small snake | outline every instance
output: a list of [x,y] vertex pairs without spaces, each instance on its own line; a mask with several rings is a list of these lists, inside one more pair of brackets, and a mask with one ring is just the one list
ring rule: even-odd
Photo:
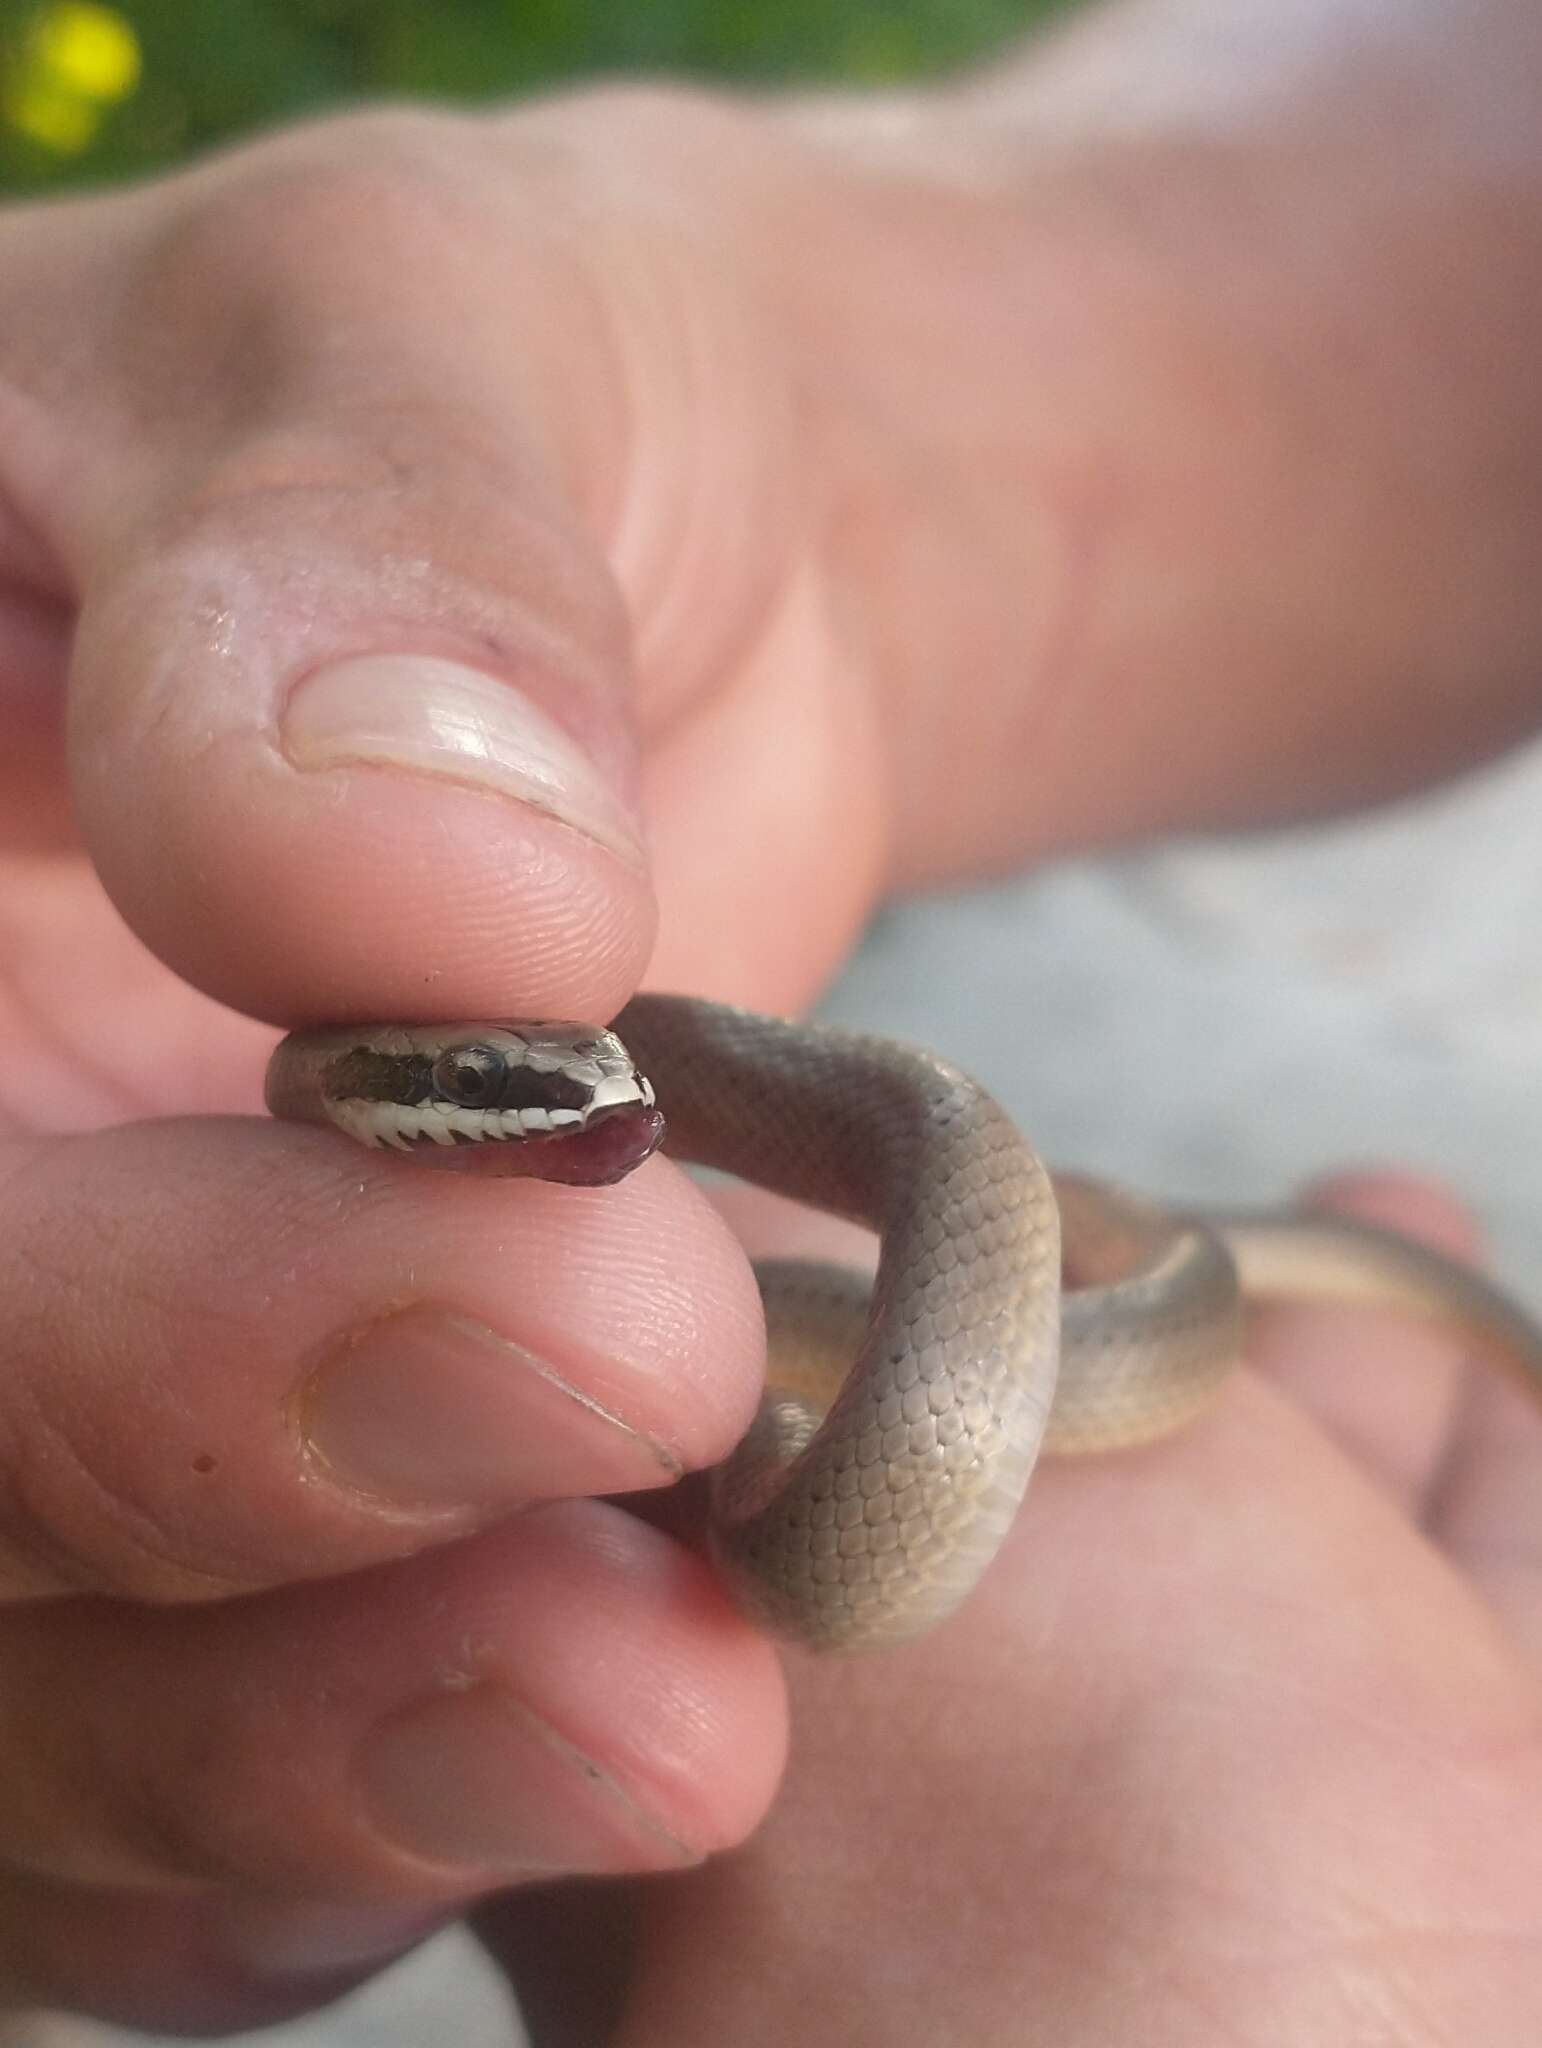
[[993,1098],[946,1060],[877,1037],[770,1019],[692,998],[637,997],[609,1031],[565,1022],[363,1027],[294,1034],[276,1048],[267,1077],[269,1109],[439,1164],[592,1185],[620,1180],[666,1139],[668,1151],[877,1229],[881,1241],[876,1280],[829,1267],[782,1263],[758,1267],[771,1336],[768,1388],[747,1438],[713,1475],[711,1547],[740,1605],[773,1631],[821,1650],[863,1649],[897,1643],[929,1629],[956,1608],[998,1550],[1040,1452],[1104,1451],[1162,1436],[1211,1403],[1239,1354],[1242,1297],[1380,1301],[1443,1324],[1542,1391],[1542,1331],[1518,1305],[1467,1267],[1386,1228],[1287,1212],[1197,1217],[1166,1211],[1087,1178],[1049,1173]]

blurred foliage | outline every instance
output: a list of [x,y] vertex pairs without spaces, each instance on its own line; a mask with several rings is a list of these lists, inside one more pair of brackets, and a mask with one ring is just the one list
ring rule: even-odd
[[878,85],[926,77],[1004,43],[1065,0],[438,0],[86,0],[0,0],[0,185],[15,193],[144,172],[248,129],[359,97],[418,94],[470,100],[509,95],[603,73],[666,73],[755,82],[838,80]]

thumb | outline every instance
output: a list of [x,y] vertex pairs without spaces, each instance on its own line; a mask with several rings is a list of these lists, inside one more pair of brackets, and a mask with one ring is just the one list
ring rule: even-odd
[[80,826],[106,886],[138,933],[177,971],[226,1002],[265,1017],[506,1012],[607,1017],[629,993],[649,955],[655,918],[637,804],[627,633],[592,514],[620,484],[596,415],[615,421],[620,403],[595,306],[548,255],[478,263],[476,222],[450,247],[431,178],[372,158],[341,131],[326,131],[329,162],[296,182],[285,155],[232,185],[228,167],[118,203],[107,253],[100,215],[77,218],[46,254],[50,285],[92,341],[75,352],[71,403],[96,409],[83,456],[51,461],[51,539],[81,604],[70,683],[69,754]]

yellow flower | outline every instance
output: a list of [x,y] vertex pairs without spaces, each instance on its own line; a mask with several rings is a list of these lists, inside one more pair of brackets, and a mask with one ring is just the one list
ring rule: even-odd
[[7,122],[29,139],[60,154],[77,154],[89,145],[109,107],[134,93],[141,75],[141,51],[133,29],[123,14],[94,0],[58,0],[38,10],[20,44],[4,86],[3,111]]

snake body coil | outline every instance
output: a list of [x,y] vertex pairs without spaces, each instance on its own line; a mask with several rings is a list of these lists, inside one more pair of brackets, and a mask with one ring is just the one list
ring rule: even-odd
[[291,1036],[273,1055],[269,1107],[446,1164],[593,1182],[620,1178],[666,1138],[670,1152],[876,1228],[881,1240],[876,1280],[808,1265],[762,1269],[772,1341],[768,1391],[752,1431],[714,1476],[713,1547],[743,1606],[779,1633],[820,1649],[862,1649],[898,1642],[935,1626],[966,1596],[1009,1528],[1040,1449],[1093,1452],[1149,1439],[1177,1426],[1214,1397],[1239,1351],[1239,1266],[1249,1294],[1383,1300],[1453,1325],[1542,1390],[1542,1333],[1512,1301],[1468,1269],[1390,1231],[1300,1215],[1186,1219],[1077,1176],[1050,1177],[1002,1109],[946,1061],[882,1039],[780,1021],[683,997],[638,997],[608,1031],[563,1023],[359,1028]]

